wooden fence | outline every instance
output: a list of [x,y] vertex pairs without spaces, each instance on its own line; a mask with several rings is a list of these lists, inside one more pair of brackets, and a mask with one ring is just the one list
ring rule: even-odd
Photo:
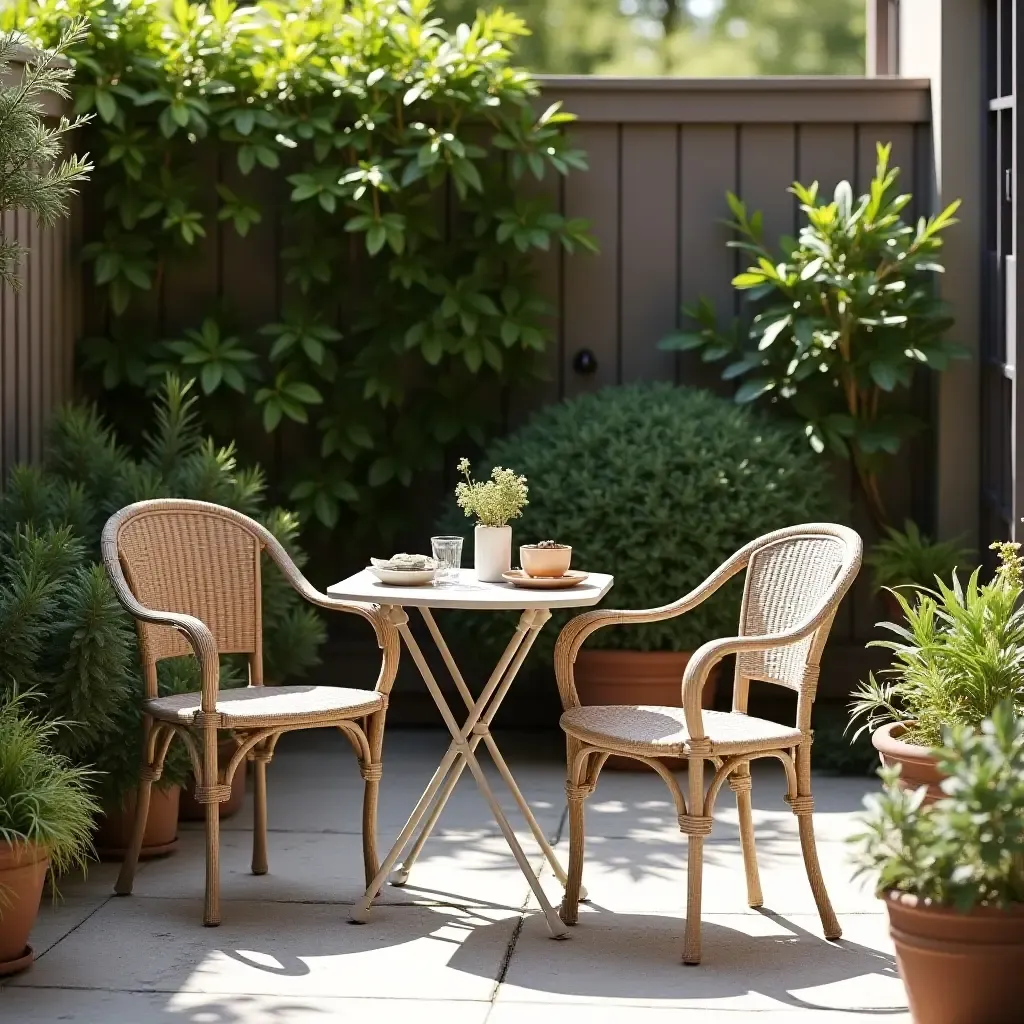
[[[589,218],[601,250],[598,255],[549,252],[538,259],[546,294],[556,311],[551,327],[547,384],[530,397],[531,406],[623,381],[665,379],[723,388],[717,368],[658,350],[656,342],[681,324],[680,306],[706,295],[724,317],[739,308],[730,281],[741,265],[738,253],[727,248],[725,191],[730,189],[763,213],[767,239],[796,230],[798,209],[788,185],[817,179],[829,193],[842,178],[862,190],[873,173],[876,141],[889,142],[920,213],[930,207],[933,191],[928,82],[896,79],[616,79],[548,77],[543,82],[543,104],[560,99],[578,118],[573,137],[589,155],[590,171],[537,185],[565,215]],[[69,297],[72,278],[69,227],[46,236],[19,219],[16,228],[32,251],[22,293],[2,296],[3,357],[0,361],[0,461],[38,456],[41,429],[49,409],[69,392],[71,344],[78,320],[77,302]],[[208,213],[209,238],[187,265],[169,268],[148,312],[159,335],[179,331],[219,308],[232,309],[243,329],[275,320],[282,295],[281,224],[269,216],[244,239],[214,219],[217,180],[238,186],[234,164],[208,149],[199,155],[199,169],[207,184],[199,206]],[[910,513],[927,522],[933,491],[928,439],[889,477],[887,499],[894,519]],[[877,616],[869,587],[862,586],[838,625],[838,637],[864,637]],[[266,190],[265,201],[283,200],[279,182],[267,177],[249,184]],[[594,355],[594,372],[579,373],[573,365],[584,350]],[[530,406],[512,403],[510,424],[522,420]],[[103,327],[96,310],[86,309],[86,327]],[[854,522],[870,538],[871,526],[855,507]]]
[[[60,223],[50,230],[41,227],[23,211],[5,211],[2,220],[4,236],[28,250],[21,269],[21,286],[17,291],[7,286],[0,288],[0,487],[7,470],[17,462],[37,460],[41,454],[45,429],[52,410],[72,395],[72,371],[74,347],[81,325],[80,272],[75,220]],[[45,114],[57,118],[62,112],[62,104],[55,96],[43,107]],[[8,80],[18,80],[23,70],[16,59],[8,72]]]

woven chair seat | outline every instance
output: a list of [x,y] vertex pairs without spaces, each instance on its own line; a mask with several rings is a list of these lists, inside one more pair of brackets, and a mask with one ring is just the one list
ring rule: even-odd
[[[571,708],[563,713],[560,723],[564,731],[584,742],[604,750],[627,752],[655,757],[686,756],[689,745],[689,736],[682,707],[628,705],[624,706],[586,706]],[[743,714],[703,711],[702,716],[706,737],[711,742],[715,754],[728,755],[792,747],[801,742],[801,733],[798,729]]]
[[[315,721],[320,719],[359,718],[381,710],[383,703],[380,694],[371,690],[317,686],[295,685],[291,686],[258,686],[224,690],[219,693],[216,708],[222,719],[222,727],[259,727],[277,724],[293,724],[299,721]],[[184,693],[144,701],[144,708],[147,713],[160,720],[191,724],[201,707],[201,695],[197,693]]]

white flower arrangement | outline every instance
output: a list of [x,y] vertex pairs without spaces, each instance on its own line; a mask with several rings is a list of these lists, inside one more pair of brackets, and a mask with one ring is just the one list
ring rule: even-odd
[[466,478],[458,483],[455,492],[458,505],[464,510],[466,517],[475,516],[479,525],[491,527],[504,527],[510,520],[522,516],[522,510],[528,503],[528,485],[525,477],[517,474],[512,470],[496,466],[492,470],[490,480],[474,481],[471,475],[469,459],[462,458],[456,468]]

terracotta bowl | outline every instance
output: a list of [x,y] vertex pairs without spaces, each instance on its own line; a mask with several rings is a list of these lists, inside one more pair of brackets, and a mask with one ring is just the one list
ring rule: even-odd
[[520,563],[523,570],[530,577],[556,578],[564,576],[570,567],[572,548],[568,546],[557,548],[543,548],[525,545],[520,547]]

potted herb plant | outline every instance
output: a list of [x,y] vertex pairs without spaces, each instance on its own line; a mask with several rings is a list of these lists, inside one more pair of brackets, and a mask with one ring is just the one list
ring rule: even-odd
[[873,570],[875,586],[884,594],[888,614],[896,621],[902,620],[902,608],[891,591],[901,587],[912,595],[916,589],[931,587],[936,578],[949,579],[955,571],[971,564],[973,555],[957,541],[934,541],[922,533],[913,521],[906,520],[902,531],[887,526],[885,538],[874,545],[866,560]]
[[47,870],[57,873],[85,865],[90,849],[90,835],[98,806],[91,792],[92,773],[56,751],[54,742],[61,730],[61,723],[29,714],[28,704],[34,695],[30,693],[0,695],[0,978],[28,967],[34,955],[27,942],[37,914]]
[[882,770],[885,792],[869,797],[864,832],[853,837],[860,873],[877,874],[879,894],[886,904],[899,968],[915,1024],[999,1024],[1020,1019],[1020,969],[1024,961],[1024,724],[1012,702],[1004,701],[977,727],[959,726],[946,732],[935,756],[944,777],[939,800],[928,804],[925,789],[912,791],[901,785],[898,766]]
[[528,501],[528,487],[526,478],[500,466],[493,467],[489,480],[476,481],[472,478],[469,460],[463,457],[458,464],[458,472],[466,478],[455,486],[457,503],[467,517],[475,517],[474,542],[474,566],[477,579],[486,582],[502,582],[503,574],[511,570],[512,531],[509,521],[520,516]]
[[999,553],[999,567],[990,583],[980,584],[978,570],[962,585],[954,572],[951,586],[937,579],[935,591],[919,592],[913,605],[903,594],[896,592],[906,623],[882,623],[896,638],[871,642],[894,653],[894,664],[877,678],[873,674],[853,695],[850,721],[864,720],[859,732],[868,728],[884,765],[902,765],[901,784],[910,788],[928,785],[928,800],[941,797],[942,771],[931,749],[940,743],[943,727],[954,725],[978,726],[1002,700],[1024,704],[1024,610],[1019,606],[1024,587],[1018,544],[1000,543],[992,546]]
[[[753,537],[795,523],[834,518],[833,485],[828,465],[810,450],[799,433],[761,413],[699,389],[662,384],[636,384],[605,389],[544,408],[519,430],[493,443],[484,454],[489,465],[516,465],[531,481],[531,499],[518,528],[531,537],[554,537],[572,547],[573,564],[578,570],[614,573],[617,607],[646,607],[679,599]],[[598,632],[580,652],[576,664],[576,684],[582,703],[680,705],[681,682],[690,653],[708,640],[736,633],[741,587],[737,580],[688,614],[663,622]],[[499,653],[507,641],[510,621],[500,614],[458,617],[452,612],[453,635],[460,635],[467,646]],[[540,633],[527,663],[548,669],[559,627],[572,613],[555,613],[552,624]],[[459,532],[456,510],[445,508],[438,527],[443,533]],[[714,700],[713,681],[704,692],[707,704]]]

